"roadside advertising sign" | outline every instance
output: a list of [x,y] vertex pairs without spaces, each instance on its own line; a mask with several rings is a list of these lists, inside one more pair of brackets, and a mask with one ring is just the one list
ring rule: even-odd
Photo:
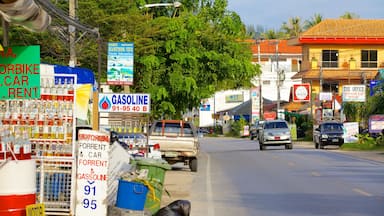
[[261,86],[257,86],[257,87],[251,89],[251,115],[252,113],[251,123],[254,123],[260,120],[260,108],[261,106],[260,101],[261,97],[260,99]]
[[342,91],[342,101],[345,102],[365,102],[366,100],[366,89],[365,85],[344,85]]
[[265,114],[263,116],[265,120],[272,120],[276,119],[277,114],[275,113],[277,112],[272,111],[270,112],[266,112],[262,113]]
[[109,42],[108,45],[107,73],[107,84],[112,85],[132,85],[133,81],[134,69],[133,70],[134,62],[134,46],[133,42]]
[[311,98],[311,87],[309,83],[303,83],[301,84],[293,84],[293,102],[309,102]]
[[384,128],[384,115],[377,114],[379,115],[371,115],[369,118],[368,127],[369,125],[369,132],[372,133],[381,133]]
[[79,130],[77,169],[77,173],[76,180],[77,178],[76,197],[77,197],[76,204],[76,215],[83,216],[89,215],[96,216],[103,216],[107,215],[107,204],[105,201],[107,197],[107,187],[108,173],[109,145],[110,138],[108,134],[97,131],[89,130]]
[[99,94],[99,100],[98,102],[99,112],[117,112],[138,113],[150,113],[150,95],[148,94],[123,94],[119,93],[121,94]]
[[322,101],[332,101],[332,99],[333,97],[331,92],[320,92],[319,95],[319,100]]
[[9,99],[40,99],[40,46],[16,46],[12,47],[5,47],[3,51],[0,51],[0,100]]
[[345,142],[349,143],[351,142],[355,142],[357,141],[357,137],[355,136],[359,134],[359,127],[358,122],[344,122],[343,124],[345,132],[344,134],[345,138]]

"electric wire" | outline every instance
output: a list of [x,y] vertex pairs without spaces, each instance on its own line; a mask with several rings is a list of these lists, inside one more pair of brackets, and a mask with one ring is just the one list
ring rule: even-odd
[[47,13],[53,16],[63,19],[67,24],[72,25],[81,30],[87,32],[91,33],[99,37],[99,29],[97,28],[93,28],[89,26],[87,26],[72,18],[65,13],[65,12],[58,8],[48,0],[35,0],[37,4],[39,4],[43,9],[47,11]]

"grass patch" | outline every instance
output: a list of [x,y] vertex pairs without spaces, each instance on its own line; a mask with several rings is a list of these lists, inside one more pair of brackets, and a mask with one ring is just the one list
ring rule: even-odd
[[360,143],[362,144],[356,143],[344,143],[340,148],[341,150],[356,151],[362,151],[360,150],[369,151],[379,151],[383,150],[384,152],[384,146],[380,146],[373,143],[367,142],[369,143]]

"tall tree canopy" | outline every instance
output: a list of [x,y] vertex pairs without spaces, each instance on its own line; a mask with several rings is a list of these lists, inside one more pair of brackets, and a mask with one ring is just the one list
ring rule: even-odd
[[[131,92],[140,92],[151,93],[151,102],[152,118],[168,117],[179,118],[186,111],[199,106],[201,99],[210,97],[217,91],[251,86],[251,79],[259,73],[258,67],[252,63],[251,43],[247,42],[245,26],[237,14],[227,10],[227,0],[187,0],[182,2],[182,6],[178,8],[170,7],[159,7],[147,8],[142,6],[159,1],[139,1],[129,0],[125,1],[105,0],[101,1],[87,0],[78,1],[76,14],[78,20],[93,27],[97,27],[103,39],[102,66],[102,81],[106,76],[106,42],[134,42],[135,49],[134,64],[134,85],[129,88]],[[18,30],[13,32],[11,40],[25,45],[32,44],[40,44],[42,61],[54,64],[65,64],[69,62],[68,40],[66,36],[67,25],[61,19],[55,19],[51,27],[53,31],[38,35]],[[91,37],[84,32],[78,31],[76,45],[78,65],[97,71],[97,44],[95,38]],[[57,0],[55,5],[68,12],[68,0]]]

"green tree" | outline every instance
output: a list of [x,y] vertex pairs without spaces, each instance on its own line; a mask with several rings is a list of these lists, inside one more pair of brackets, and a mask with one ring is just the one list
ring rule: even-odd
[[281,28],[282,32],[286,35],[286,37],[290,38],[291,37],[295,37],[299,36],[299,35],[303,30],[300,17],[292,17],[288,20],[288,24],[287,22],[284,22]]
[[[131,41],[135,44],[134,68],[134,85],[130,87],[131,92],[143,92],[151,94],[151,113],[153,118],[180,118],[184,112],[199,106],[201,99],[209,97],[217,91],[251,86],[251,79],[260,73],[257,66],[252,64],[251,43],[246,42],[247,37],[246,29],[239,16],[235,13],[227,10],[227,0],[210,1],[186,0],[178,10],[173,7],[147,8],[141,7],[146,3],[155,3],[159,1],[137,1],[131,0],[125,1],[103,0],[105,1],[84,0],[78,2],[76,14],[79,21],[90,26],[98,28],[102,39],[102,81],[106,78],[107,42]],[[40,44],[42,62],[65,65],[69,63],[68,26],[60,16],[54,16],[50,31],[40,34],[18,30],[12,31],[11,41],[18,45]],[[76,33],[76,47],[78,62],[81,66],[97,71],[98,46],[94,37],[78,29]],[[54,3],[64,11],[68,11],[68,0],[59,0]]]
[[345,12],[344,14],[340,16],[340,18],[345,19],[358,19],[359,17],[360,16],[356,14],[351,12]]
[[305,20],[304,23],[304,30],[307,30],[312,27],[318,24],[323,20],[323,16],[321,14],[315,13],[309,20]]

